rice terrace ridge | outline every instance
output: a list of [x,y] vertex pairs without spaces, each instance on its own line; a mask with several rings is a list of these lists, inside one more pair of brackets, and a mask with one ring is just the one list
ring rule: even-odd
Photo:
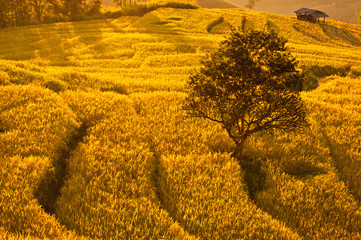
[[[66,16],[66,11],[43,15],[37,24],[30,25],[37,15],[27,16],[32,21],[16,26],[13,14],[8,15],[8,26],[0,29],[0,154],[0,239],[251,239],[361,239],[361,25],[336,21],[331,12],[314,6],[291,7],[292,15],[288,16],[258,11],[257,6],[264,6],[266,0],[257,1],[253,11],[247,10],[243,1],[231,0],[237,7],[208,8],[200,2],[182,0],[159,0],[130,6],[103,8],[93,16],[88,16],[94,9],[86,7],[85,15]],[[285,51],[295,58],[296,70],[306,79],[299,94],[306,107],[308,126],[296,131],[268,131],[250,135],[245,143],[243,164],[231,156],[236,146],[223,127],[207,120],[189,117],[182,107],[189,93],[188,83],[190,76],[204,67],[202,61],[207,55],[218,51],[220,45],[231,33],[231,26],[248,32],[252,30],[273,33],[287,40]],[[298,20],[293,12],[302,7],[324,11],[331,17],[316,23]]]

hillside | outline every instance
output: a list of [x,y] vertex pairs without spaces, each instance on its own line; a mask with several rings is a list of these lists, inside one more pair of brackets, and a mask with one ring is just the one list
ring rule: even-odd
[[[357,23],[357,19],[360,14],[361,6],[361,0],[297,0],[261,0],[256,2],[254,9],[256,11],[261,11],[273,13],[280,14],[288,16],[294,16],[294,11],[301,8],[308,8],[315,9],[326,12],[330,17],[332,19],[352,23]],[[231,0],[231,2],[243,7],[247,4],[248,0]]]
[[[303,7],[320,10],[325,12],[329,15],[331,19],[352,23],[356,23],[361,11],[361,0],[318,0],[312,1],[308,0],[304,1],[298,0],[261,0],[256,2],[254,9],[256,11],[261,11],[270,13],[281,14],[287,16],[295,16],[294,11]],[[197,0],[197,2],[201,7],[206,8],[239,8],[237,7],[245,8],[249,0]],[[113,2],[110,0],[103,0],[103,6],[114,6]]]
[[[361,239],[361,165],[360,161],[361,131],[361,26],[334,21],[318,24],[298,21],[293,17],[250,11],[241,8],[211,9],[200,8],[195,10],[160,8],[141,17],[126,17],[78,22],[60,23],[1,29],[0,36],[0,150],[0,239],[253,239]],[[301,93],[308,110],[309,128],[293,133],[275,132],[253,135],[246,144],[245,155],[252,160],[247,168],[242,168],[230,155],[234,147],[226,132],[219,126],[204,120],[187,118],[181,107],[186,94],[185,84],[190,74],[200,67],[200,59],[208,53],[214,51],[230,30],[229,25],[238,26],[243,24],[246,29],[273,30],[289,40],[287,46],[299,62],[299,67],[308,77],[307,90]]]
[[[198,5],[204,8],[229,8],[240,7],[235,4],[227,0],[197,0]],[[114,6],[114,4],[112,0],[103,0],[103,6],[107,7]],[[141,2],[140,0],[139,2]]]
[[235,4],[230,1],[224,0],[197,0],[198,5],[204,8],[239,8],[239,6]]

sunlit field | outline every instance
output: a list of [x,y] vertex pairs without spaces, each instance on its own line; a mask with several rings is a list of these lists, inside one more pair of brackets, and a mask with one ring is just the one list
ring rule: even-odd
[[[280,14],[288,16],[293,16],[296,14],[293,12],[301,8],[307,8],[316,9],[327,13],[330,17],[332,19],[353,23],[357,23],[357,20],[360,14],[361,2],[360,0],[300,0],[262,0],[258,1],[257,0],[253,10],[258,11],[262,11]],[[248,0],[230,0],[234,3],[238,5],[243,7],[247,5]],[[201,1],[207,1],[205,0],[198,0]]]
[[[292,239],[361,239],[361,36],[361,26],[332,21],[318,24],[299,21],[294,18],[239,9],[183,9],[161,8],[140,17],[133,17],[40,25],[0,29],[0,239]],[[218,45],[230,31],[230,26],[275,32],[288,39],[288,46],[308,80],[301,95],[307,106],[310,127],[294,133],[270,132],[251,136],[246,145],[245,155],[253,161],[244,169],[230,156],[235,146],[221,127],[205,120],[188,118],[181,107],[187,93],[186,82],[190,74],[200,67],[200,58],[217,49]]]

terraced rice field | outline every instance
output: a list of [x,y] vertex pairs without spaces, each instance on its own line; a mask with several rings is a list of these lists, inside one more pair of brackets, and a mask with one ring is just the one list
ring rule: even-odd
[[[0,239],[361,239],[361,167],[360,163],[361,119],[360,97],[361,91],[361,26],[331,21],[321,24],[300,22],[293,18],[238,9],[201,9],[193,10],[161,8],[142,17],[124,17],[114,20],[99,20],[0,29],[0,196]],[[214,51],[229,31],[229,24],[250,29],[273,30],[289,40],[288,46],[303,68],[319,79],[319,86],[312,91],[302,92],[302,96],[308,107],[310,127],[295,133],[263,133],[252,137],[247,143],[245,153],[252,161],[246,172],[230,155],[234,146],[220,126],[203,120],[187,118],[181,107],[187,93],[186,82],[190,74],[200,66],[200,59],[206,54]]]

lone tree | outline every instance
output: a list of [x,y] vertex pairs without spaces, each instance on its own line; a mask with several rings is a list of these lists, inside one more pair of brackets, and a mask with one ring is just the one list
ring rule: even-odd
[[299,94],[302,88],[303,76],[296,69],[297,62],[286,49],[285,45],[287,41],[273,32],[250,31],[246,32],[232,28],[231,36],[222,42],[218,51],[204,58],[201,69],[191,76],[188,82],[189,92],[184,105],[190,116],[204,118],[222,124],[237,147],[232,155],[240,161],[243,159],[243,150],[246,139],[251,135],[257,132],[274,129],[290,131],[307,125],[305,109]]
[[259,0],[248,0],[248,2],[245,7],[249,8],[251,11],[253,9],[256,3],[256,1],[261,1]]

